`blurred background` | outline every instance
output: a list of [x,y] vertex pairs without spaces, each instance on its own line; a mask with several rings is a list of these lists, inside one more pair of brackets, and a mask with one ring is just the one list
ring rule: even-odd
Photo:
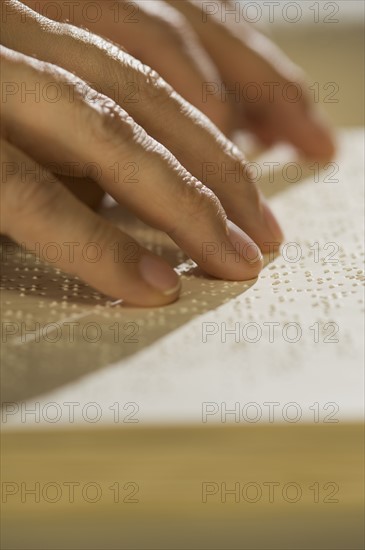
[[263,2],[249,2],[241,0],[249,21],[258,26],[276,42],[287,54],[294,61],[305,70],[309,78],[309,84],[335,125],[344,127],[364,125],[364,2],[360,0],[342,0],[334,2],[305,0],[294,2],[282,0]]

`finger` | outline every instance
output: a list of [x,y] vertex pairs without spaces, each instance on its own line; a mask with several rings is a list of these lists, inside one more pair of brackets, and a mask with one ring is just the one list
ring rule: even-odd
[[[262,266],[262,258],[254,242],[242,231],[234,230],[231,240],[224,210],[215,195],[181,166],[171,153],[154,140],[109,98],[96,94],[90,99],[92,90],[71,75],[58,73],[56,67],[50,67],[43,63],[41,72],[37,61],[4,49],[2,60],[2,79],[18,84],[25,81],[30,89],[43,88],[51,82],[57,82],[61,94],[57,102],[47,102],[41,97],[21,103],[21,93],[12,93],[4,104],[3,119],[5,131],[11,132],[13,142],[33,158],[43,164],[49,163],[59,165],[58,172],[62,172],[62,166],[72,165],[81,168],[94,163],[100,176],[99,184],[118,201],[126,206],[147,223],[169,234],[181,248],[207,272],[217,277],[238,280],[250,279],[257,276]],[[75,94],[71,103],[67,100],[70,84],[84,86],[83,94]],[[125,166],[132,167],[134,175],[129,172],[124,176]],[[235,251],[238,240],[241,254]],[[69,141],[69,135],[73,136],[72,148]],[[57,128],[57,132],[50,132],[50,128]]]
[[286,139],[285,140],[293,144],[305,157],[322,161],[328,161],[332,159],[335,154],[336,149],[334,140],[329,126],[324,117],[315,106],[310,103],[305,97],[300,102],[287,107],[287,115],[283,121],[282,129],[277,133]]
[[[276,88],[271,99],[267,97],[264,103],[259,103],[254,107],[247,108],[243,107],[243,118],[245,127],[255,134],[268,148],[278,142],[287,142],[294,146],[300,154],[308,158],[324,161],[328,161],[333,158],[336,150],[335,143],[330,127],[322,113],[310,99],[306,91],[307,86],[302,79],[285,80],[281,77],[276,76]],[[290,95],[287,89],[291,90]]]
[[1,191],[2,221],[1,231],[30,250],[38,250],[45,261],[50,259],[45,251],[52,249],[52,263],[67,272],[76,275],[96,289],[111,297],[125,300],[127,303],[140,306],[162,306],[175,300],[178,296],[180,288],[179,278],[168,264],[145,249],[129,236],[108,223],[81,203],[50,173],[8,142],[1,140],[2,171]]
[[[103,36],[124,47],[127,51],[147,65],[152,67],[188,101],[205,113],[226,135],[230,134],[234,125],[233,109],[227,102],[223,102],[215,95],[204,93],[206,86],[220,88],[220,77],[212,61],[200,43],[195,33],[183,15],[171,6],[159,0],[136,0],[133,4],[133,16],[129,0],[120,2],[118,16],[107,1],[99,4],[100,16],[94,20],[86,19],[80,5],[71,10],[67,4],[60,2],[57,10],[53,12],[58,21],[66,21],[88,29],[92,32]],[[37,0],[26,0],[25,4],[37,11],[41,6]]]
[[234,128],[234,110],[229,102],[221,102],[219,96],[206,93],[207,86],[220,89],[221,83],[219,74],[211,59],[201,45],[197,36],[185,17],[174,8],[159,0],[150,0],[146,1],[137,1],[139,8],[139,15],[138,32],[125,22],[119,32],[105,35],[126,46],[129,52],[154,69],[180,94],[188,101],[209,117],[214,124],[228,136]]
[[[229,89],[239,89],[239,94],[245,90],[245,86],[256,88],[262,97],[258,102],[242,101],[244,109],[249,111],[249,118],[247,127],[269,146],[279,141],[286,141],[298,148],[306,156],[322,160],[330,160],[336,151],[331,129],[307,96],[305,83],[302,77],[302,72],[286,57],[284,53],[262,34],[243,22],[237,7],[232,5],[231,16],[228,24],[223,24],[219,16],[221,11],[216,9],[214,14],[209,10],[212,15],[208,15],[209,8],[205,9],[201,2],[172,0],[167,0],[183,13],[195,30],[206,50],[210,55]],[[303,96],[300,101],[283,100],[287,89],[294,85],[300,88]],[[234,7],[238,12],[234,18]],[[273,102],[272,93],[275,98]]]
[[[81,30],[66,26],[51,28],[45,37],[43,30],[46,21],[35,14],[31,10],[27,10],[27,23],[30,29],[30,39],[17,38],[16,45],[14,39],[14,29],[22,30],[21,15],[15,10],[11,23],[12,27],[3,26],[3,39],[5,44],[32,55],[36,52],[40,57],[76,73],[87,81],[93,81],[97,89],[108,95],[115,95],[116,102],[127,109],[137,123],[144,127],[149,134],[167,147],[190,173],[200,180],[204,179],[206,166],[213,162],[218,169],[205,182],[216,194],[226,209],[225,198],[229,192],[231,205],[236,199],[235,216],[236,224],[256,242],[265,252],[266,242],[279,244],[282,239],[282,232],[277,230],[277,223],[272,224],[273,215],[264,204],[262,198],[248,177],[245,162],[242,155],[204,115],[184,100],[147,66],[141,65],[133,58],[108,43]],[[135,91],[134,98],[126,98],[126,86]],[[85,63],[86,58],[92,59],[93,63]],[[237,166],[240,166],[239,174],[237,182]],[[94,71],[94,66],[98,66],[98,71]],[[62,53],[66,49],[68,56]],[[54,47],[58,42],[60,47]]]

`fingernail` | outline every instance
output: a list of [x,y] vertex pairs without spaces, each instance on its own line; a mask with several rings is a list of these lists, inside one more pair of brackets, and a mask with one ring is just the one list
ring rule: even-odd
[[140,273],[145,282],[155,289],[161,292],[166,296],[172,295],[178,292],[181,286],[181,282],[179,277],[173,269],[166,263],[162,260],[152,255],[145,255],[141,257],[139,264]]
[[236,250],[243,258],[249,265],[262,264],[263,260],[262,254],[259,248],[245,232],[230,220],[227,220],[227,225],[228,235],[229,239]]
[[266,224],[267,228],[273,237],[273,245],[279,247],[284,240],[284,236],[282,231],[274,215],[268,205],[264,200],[262,206],[263,217]]

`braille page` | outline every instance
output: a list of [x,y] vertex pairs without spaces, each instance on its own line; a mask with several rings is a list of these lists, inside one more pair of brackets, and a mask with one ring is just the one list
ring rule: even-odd
[[[31,254],[27,262],[7,244],[2,283],[3,340],[2,401],[8,403],[6,426],[23,425],[27,408],[37,411],[26,416],[26,425],[57,425],[76,423],[91,425],[94,420],[108,423],[123,422],[221,422],[223,413],[226,421],[247,423],[279,421],[337,422],[343,419],[361,419],[363,411],[363,313],[364,309],[363,234],[363,140],[361,131],[348,131],[341,134],[338,158],[319,174],[313,162],[296,177],[297,163],[289,166],[285,150],[277,150],[256,161],[260,166],[270,170],[269,162],[277,160],[276,176],[267,173],[258,180],[282,224],[286,238],[282,254],[266,265],[257,281],[231,282],[215,280],[200,273],[167,237],[125,216],[120,225],[149,247],[168,258],[182,274],[183,290],[179,301],[167,307],[150,309],[130,308],[109,300],[80,281],[36,260]],[[118,220],[118,210],[112,207],[108,216]]]

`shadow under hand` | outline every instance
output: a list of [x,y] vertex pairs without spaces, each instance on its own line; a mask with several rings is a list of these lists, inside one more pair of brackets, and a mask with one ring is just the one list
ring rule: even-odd
[[[1,403],[26,399],[49,391],[117,361],[123,360],[187,323],[195,317],[216,308],[249,289],[257,281],[235,282],[214,279],[202,273],[166,235],[150,228],[114,204],[103,209],[103,215],[132,235],[142,244],[174,265],[181,275],[182,287],[181,297],[176,303],[160,308],[139,308],[127,307],[117,302],[112,303],[107,298],[76,278],[63,273],[49,264],[42,263],[32,254],[26,254],[19,247],[2,239],[2,336]],[[271,195],[281,190],[279,185],[272,185],[270,177],[266,184],[266,194]]]
[[[128,307],[118,302],[113,302],[75,277],[65,274],[50,265],[38,261],[34,255],[26,254],[13,243],[2,241],[2,256],[6,258],[2,265],[2,291],[1,402],[12,402],[26,399],[49,391],[135,353],[186,323],[196,316],[215,308],[243,292],[255,282],[231,282],[213,279],[201,272],[192,261],[186,260],[179,249],[164,235],[145,226],[135,219],[133,232],[130,221],[127,217],[121,225],[143,244],[169,261],[179,271],[182,281],[181,298],[173,304],[159,308],[140,308]],[[120,214],[119,207],[112,209],[108,217]]]

